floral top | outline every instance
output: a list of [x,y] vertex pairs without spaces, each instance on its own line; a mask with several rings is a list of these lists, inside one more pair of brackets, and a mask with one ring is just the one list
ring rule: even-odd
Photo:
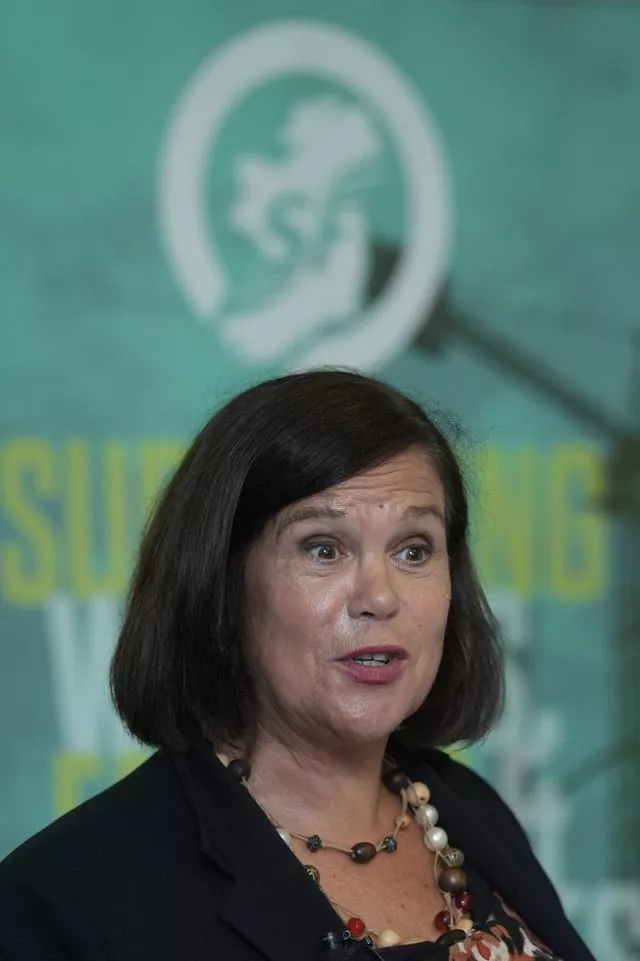
[[386,961],[563,961],[533,935],[524,922],[476,875],[472,889],[474,908],[473,912],[474,929],[465,940],[447,948],[434,941],[377,950],[379,957]]
[[497,916],[489,918],[479,930],[475,930],[462,942],[449,949],[449,961],[562,961],[533,936],[521,920],[496,897],[498,905]]

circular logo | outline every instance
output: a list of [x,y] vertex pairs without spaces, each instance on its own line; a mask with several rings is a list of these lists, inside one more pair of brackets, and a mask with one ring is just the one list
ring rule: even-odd
[[[418,93],[385,54],[362,38],[330,24],[313,21],[274,21],[246,32],[218,49],[191,80],[171,119],[160,157],[159,206],[161,234],[172,269],[195,315],[212,326],[242,361],[248,364],[276,362],[293,369],[330,365],[375,369],[401,351],[425,322],[443,281],[449,258],[450,208],[448,177],[439,135]],[[390,222],[398,257],[382,283],[376,283],[375,250],[389,233]],[[276,106],[265,107],[271,92]]]

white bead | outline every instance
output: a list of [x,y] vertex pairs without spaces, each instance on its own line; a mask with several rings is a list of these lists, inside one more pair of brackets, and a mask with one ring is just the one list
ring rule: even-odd
[[428,804],[424,804],[415,810],[414,815],[416,821],[421,827],[426,828],[434,826],[438,820],[438,810],[433,806]]
[[433,827],[438,823],[439,817],[439,813],[436,807],[430,804],[424,805],[424,812],[428,820]]
[[406,790],[407,798],[412,807],[416,807],[421,804],[425,804],[429,802],[430,798],[430,792],[428,787],[421,782],[413,782]]
[[390,929],[386,929],[380,933],[376,939],[376,947],[382,948],[395,946],[401,943],[401,937],[394,931]]
[[424,837],[424,843],[427,848],[432,851],[439,851],[448,845],[448,837],[444,829],[438,827],[434,827],[426,831]]
[[281,828],[277,828],[277,832],[282,840],[288,845],[287,846],[291,847],[292,843],[292,838],[289,832]]

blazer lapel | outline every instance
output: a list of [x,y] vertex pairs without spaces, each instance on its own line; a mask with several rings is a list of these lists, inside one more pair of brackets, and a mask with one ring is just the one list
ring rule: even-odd
[[264,954],[275,961],[299,961],[303,957],[312,961],[327,957],[322,945],[323,937],[329,932],[342,933],[344,925],[315,883],[308,877],[300,863],[280,839],[271,827],[254,852],[252,860],[236,883],[221,916]]
[[176,759],[179,776],[187,788],[198,821],[202,852],[234,882],[228,899],[218,910],[219,918],[234,929],[267,958],[277,961],[319,961],[327,957],[321,941],[328,932],[342,932],[344,925],[316,884],[309,878],[300,862],[283,841],[243,785],[233,780],[208,745],[203,743],[187,755]]

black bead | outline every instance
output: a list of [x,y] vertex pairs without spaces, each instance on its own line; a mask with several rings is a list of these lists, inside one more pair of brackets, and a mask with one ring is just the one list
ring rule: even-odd
[[397,851],[398,845],[397,839],[392,836],[386,836],[382,842],[382,850],[383,850],[389,853],[393,853]]
[[373,860],[377,853],[375,845],[369,842],[360,842],[352,847],[351,852],[351,856],[354,861],[361,864],[368,863]]
[[447,948],[452,946],[465,940],[467,936],[466,932],[459,930],[450,930],[441,935],[436,942],[437,944]]
[[239,758],[231,761],[229,764],[227,769],[233,777],[239,781],[248,780],[250,776],[251,772],[250,766],[246,760]]
[[383,782],[388,789],[388,790],[395,794],[400,795],[402,791],[410,786],[410,781],[406,774],[397,768],[392,768],[383,775]]
[[322,839],[316,834],[315,834],[307,838],[306,843],[308,850],[312,852],[316,852],[322,849],[323,845]]

